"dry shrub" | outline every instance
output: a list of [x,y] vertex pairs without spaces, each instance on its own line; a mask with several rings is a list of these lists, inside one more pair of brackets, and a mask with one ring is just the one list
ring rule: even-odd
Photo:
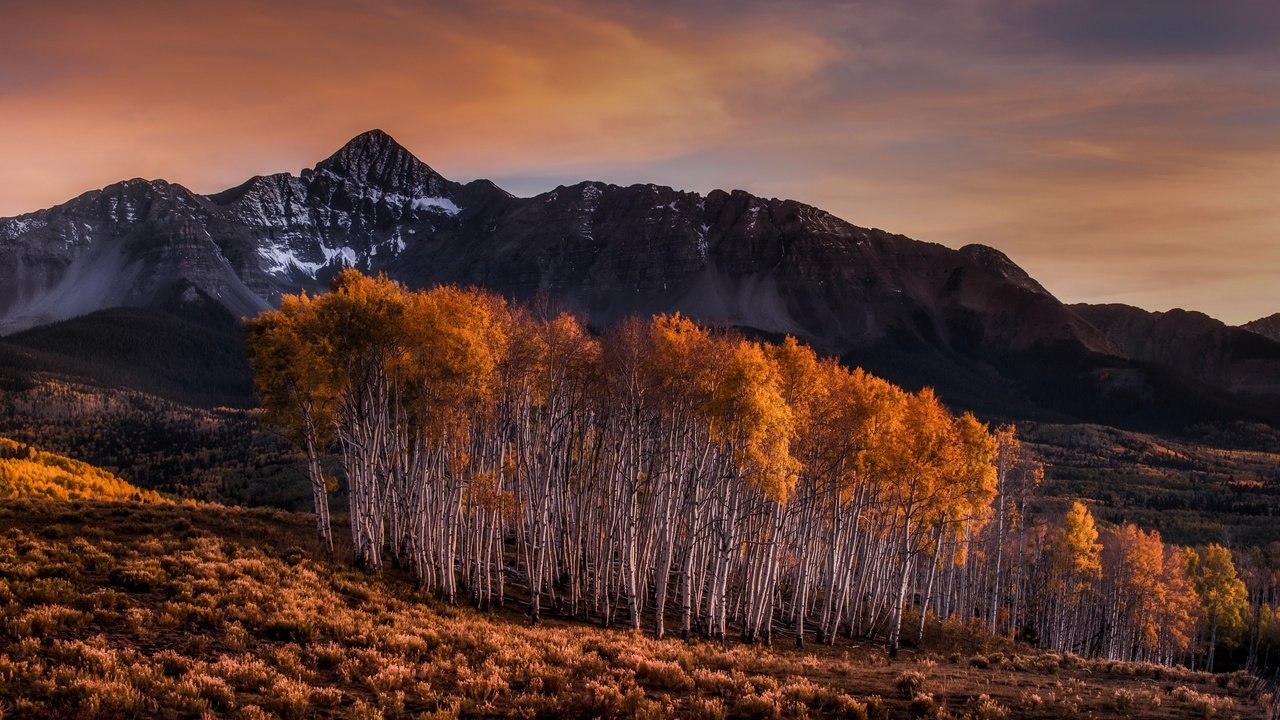
[[692,720],[725,720],[727,716],[726,707],[724,701],[718,698],[706,698],[694,697],[689,700],[682,714]]
[[276,673],[259,658],[249,655],[241,655],[233,656],[223,656],[210,666],[210,670],[218,676],[224,679],[238,690],[256,693],[271,685]]
[[650,689],[666,691],[685,691],[692,690],[695,685],[694,681],[678,663],[658,660],[641,660],[636,670],[636,679]]
[[504,678],[502,671],[492,659],[488,657],[479,668],[458,668],[458,682],[461,690],[466,697],[485,703],[492,701],[509,690],[509,685]]
[[570,705],[573,710],[585,716],[604,717],[612,716],[621,712],[625,698],[624,693],[617,687],[594,680],[590,680],[584,686]]
[[407,657],[415,659],[423,656],[427,653],[428,647],[427,641],[418,635],[402,632],[393,632],[383,640],[388,650]]
[[700,692],[724,696],[729,696],[751,691],[749,683],[740,671],[731,673],[726,671],[695,668],[689,675]]
[[899,693],[904,698],[910,698],[920,693],[924,686],[925,682],[925,675],[919,671],[909,670],[899,674],[895,680],[895,686]]
[[929,720],[940,717],[941,710],[933,695],[925,693],[921,693],[916,695],[911,699],[908,710],[911,717]]
[[88,676],[78,676],[66,685],[66,699],[77,707],[79,715],[85,717],[137,717],[151,712],[153,708],[147,696],[125,679],[111,679]]
[[72,605],[82,598],[72,583],[62,577],[37,577],[24,586],[17,601],[24,605],[47,604]]
[[731,706],[728,717],[734,720],[772,720],[782,717],[781,708],[776,698],[766,694],[751,694],[739,697]]
[[1171,695],[1174,700],[1188,704],[1199,716],[1207,719],[1218,717],[1234,709],[1234,703],[1231,698],[1212,695],[1198,692],[1184,686],[1178,686],[1172,691]]
[[312,690],[308,684],[285,677],[278,677],[272,686],[265,694],[269,708],[284,718],[288,719],[303,718],[307,716],[310,705]]
[[108,580],[112,585],[128,591],[141,593],[161,589],[167,581],[167,576],[158,561],[130,561],[111,570],[108,576]]
[[851,718],[865,719],[867,715],[866,705],[843,693],[828,687],[817,684],[807,679],[800,679],[789,682],[780,689],[781,695],[788,703],[785,707],[795,706],[798,715],[805,715],[809,710],[816,711],[824,717]]
[[1112,703],[1116,710],[1123,712],[1129,710],[1135,705],[1136,697],[1135,693],[1127,689],[1121,688],[1114,691],[1112,699]]
[[236,715],[239,720],[273,720],[273,716],[258,705],[252,704],[240,707]]
[[882,697],[878,695],[871,695],[863,699],[866,709],[868,720],[888,720],[889,716],[888,706]]
[[28,608],[17,615],[8,622],[8,633],[16,640],[31,637],[39,637],[52,635],[66,628],[72,629],[83,626],[90,618],[89,614],[64,606],[47,604]]
[[312,643],[319,637],[319,632],[313,620],[309,617],[298,612],[286,612],[274,615],[265,621],[258,629],[257,635],[261,638],[269,641],[303,643]]
[[1009,710],[1003,705],[985,694],[980,694],[973,702],[970,712],[970,716],[976,720],[1006,720],[1009,716]]
[[226,680],[215,675],[201,673],[191,675],[184,679],[192,684],[196,689],[200,697],[208,701],[214,709],[224,711],[233,707],[235,702],[235,691]]

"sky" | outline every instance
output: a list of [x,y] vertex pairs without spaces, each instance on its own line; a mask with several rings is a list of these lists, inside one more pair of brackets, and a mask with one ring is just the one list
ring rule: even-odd
[[36,210],[129,177],[163,178],[207,194],[236,185],[252,175],[309,168],[359,132],[381,127],[446,177],[463,181],[486,176],[516,194],[529,195],[588,178],[623,184],[652,182],[703,192],[720,187],[807,201],[852,222],[954,247],[976,242],[998,247],[1066,302],[1123,302],[1154,310],[1197,309],[1234,324],[1280,311],[1280,3],[1273,0],[881,0],[657,0],[629,3],[610,0],[482,0],[475,2],[302,0],[197,2],[0,0],[0,217]]

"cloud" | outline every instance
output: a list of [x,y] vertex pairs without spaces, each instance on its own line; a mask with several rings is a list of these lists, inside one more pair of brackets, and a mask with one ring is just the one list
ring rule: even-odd
[[[373,126],[386,126],[430,160],[474,172],[552,163],[577,165],[676,155],[713,144],[756,108],[770,87],[798,93],[813,84],[830,51],[821,39],[796,29],[743,25],[712,37],[697,37],[687,29],[628,24],[586,8],[498,0],[483,9],[388,3],[359,6],[329,4],[219,5],[217,12],[196,4],[161,10],[155,3],[92,4],[55,23],[50,14],[27,16],[28,39],[0,52],[4,68],[31,63],[62,70],[41,85],[7,101],[7,150],[26,167],[36,164],[33,150],[81,157],[91,165],[108,165],[125,174],[152,174],[185,160],[208,159],[213,167],[187,167],[182,179],[205,191],[233,181],[245,172],[290,169],[321,156],[349,136]],[[19,190],[38,188],[12,175],[0,181]],[[283,167],[244,157],[263,153],[267,160],[295,159]],[[62,34],[56,46],[38,38]],[[218,166],[237,164],[232,177]]]
[[109,4],[70,0],[55,8],[30,2],[6,9],[10,33],[0,55],[0,215],[49,206],[81,191],[131,176],[163,177],[212,193],[250,176],[310,166],[357,132],[381,126],[446,175],[462,179],[493,177],[527,194],[586,177],[622,183],[660,182],[696,190],[731,187],[818,204],[852,221],[955,246],[977,241],[1001,247],[1066,300],[1125,297],[1151,307],[1178,305],[1190,287],[1203,288],[1200,308],[1236,322],[1275,312],[1280,212],[1271,198],[1280,180],[1280,98],[1275,92],[1279,4],[1254,0],[1214,3],[1179,0],[984,0],[731,2],[491,0],[470,4],[381,0],[356,6],[336,0],[196,3],[125,0]]
[[1208,0],[1043,0],[1024,4],[1010,3],[1004,5],[1005,18],[1010,24],[1027,32],[1030,38],[1077,57],[1170,58],[1234,55],[1259,52],[1274,54],[1279,50],[1275,38],[1280,35],[1280,6],[1270,0],[1233,0],[1227,3]]

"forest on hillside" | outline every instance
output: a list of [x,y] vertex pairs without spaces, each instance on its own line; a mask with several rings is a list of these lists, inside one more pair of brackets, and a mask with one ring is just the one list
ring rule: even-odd
[[519,592],[536,623],[548,607],[558,615],[667,633],[669,622],[684,635],[769,643],[778,636],[829,643],[842,636],[883,639],[894,654],[902,642],[919,642],[930,623],[958,623],[1084,656],[1212,667],[1221,647],[1257,671],[1276,662],[1280,573],[1275,550],[1176,547],[1132,524],[1099,527],[1083,502],[1058,515],[1032,512],[1043,469],[1023,450],[1012,427],[991,428],[968,414],[954,415],[928,389],[913,393],[818,355],[797,341],[759,342],[673,316],[622,322],[596,337],[574,315],[540,304],[525,308],[483,291],[445,287],[413,292],[387,279],[344,270],[326,295],[295,295],[249,324],[249,356],[266,415],[306,452],[320,542],[332,548],[329,494],[337,484],[320,462],[330,450],[339,455],[356,560],[373,572],[390,563],[412,570],[423,588],[445,599],[490,607]]

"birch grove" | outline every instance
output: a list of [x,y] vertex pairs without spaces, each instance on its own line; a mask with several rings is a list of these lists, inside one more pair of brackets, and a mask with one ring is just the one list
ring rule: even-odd
[[[625,320],[595,336],[575,316],[540,305],[524,307],[483,291],[445,287],[413,292],[388,279],[344,270],[328,294],[291,296],[249,323],[250,356],[265,414],[306,453],[320,542],[333,549],[324,457],[338,457],[355,561],[372,572],[390,563],[412,570],[424,589],[483,608],[519,601],[535,623],[546,613],[667,634],[772,643],[780,633],[795,643],[835,643],[839,637],[881,638],[893,653],[945,621],[971,624],[1064,651],[1165,662],[1186,662],[1201,646],[1204,615],[1189,554],[1131,526],[1099,533],[1087,508],[1078,504],[1060,518],[1033,517],[1030,508],[1042,471],[1025,456],[1011,427],[992,429],[969,414],[954,415],[927,389],[914,393],[815,353],[792,338],[768,344],[699,325],[679,315]],[[1236,625],[1230,608],[1214,614],[1215,630]],[[1224,576],[1221,557],[1208,564]]]

